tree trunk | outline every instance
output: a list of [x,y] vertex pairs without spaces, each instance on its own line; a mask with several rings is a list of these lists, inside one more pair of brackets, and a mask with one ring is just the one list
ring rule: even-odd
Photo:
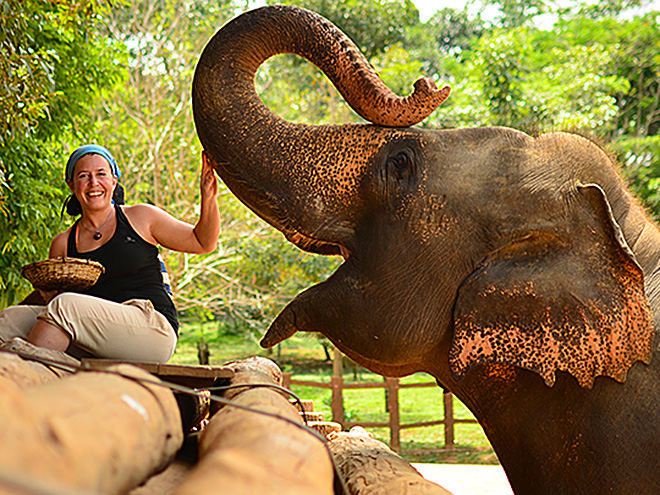
[[[121,494],[142,483],[170,462],[182,444],[183,436],[178,408],[172,393],[168,389],[155,385],[140,383],[139,379],[158,380],[153,375],[131,366],[125,365],[112,368],[107,372],[80,372],[43,385],[36,385],[22,389],[7,381],[0,381],[0,467],[0,493],[39,493],[46,486],[49,493],[68,493]],[[121,372],[125,377],[112,372]]]
[[0,381],[10,381],[20,388],[43,384],[54,381],[69,374],[56,368],[45,365],[37,362],[25,360],[16,354],[9,352],[0,352]]
[[350,432],[334,433],[329,435],[329,446],[339,473],[344,479],[350,495],[384,495],[395,494],[418,495],[451,495],[451,493],[440,486],[423,478],[410,464],[391,450],[383,443],[375,439],[360,427],[354,427]]
[[[203,431],[200,442],[200,459],[196,467],[176,491],[176,495],[199,495],[221,493],[240,495],[267,494],[271,495],[284,494],[288,495],[333,494],[333,468],[331,459],[322,441],[303,429],[283,420],[224,405],[211,419]],[[297,410],[281,392],[267,388],[242,388],[226,392],[225,396],[239,404],[282,416],[302,426],[302,421]],[[263,358],[252,358],[245,361],[229,364],[236,372],[231,384],[281,384],[281,372],[273,362]]]

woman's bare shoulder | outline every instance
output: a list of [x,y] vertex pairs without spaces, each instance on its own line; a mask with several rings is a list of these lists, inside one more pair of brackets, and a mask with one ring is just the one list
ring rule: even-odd
[[130,221],[132,225],[150,226],[166,222],[172,217],[164,210],[156,206],[149,204],[141,203],[129,206],[123,205],[122,210]]
[[133,205],[122,205],[121,208],[124,213],[130,218],[148,218],[161,212],[162,210],[156,206],[144,203],[141,203]]
[[54,258],[68,255],[67,254],[67,246],[68,238],[70,233],[73,228],[73,226],[66,230],[56,235],[51,243],[49,254],[49,258]]
[[154,226],[157,222],[160,216],[164,214],[163,210],[153,205],[142,203],[128,206],[123,204],[121,207],[130,224],[143,239],[152,244],[157,245],[158,243],[152,232]]

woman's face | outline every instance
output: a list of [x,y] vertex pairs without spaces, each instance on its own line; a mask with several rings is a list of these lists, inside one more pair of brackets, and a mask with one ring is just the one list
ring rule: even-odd
[[112,173],[111,166],[105,158],[97,154],[88,154],[79,159],[74,168],[73,179],[67,182],[70,188],[80,202],[83,210],[93,210],[105,208],[110,204],[117,183],[117,179]]

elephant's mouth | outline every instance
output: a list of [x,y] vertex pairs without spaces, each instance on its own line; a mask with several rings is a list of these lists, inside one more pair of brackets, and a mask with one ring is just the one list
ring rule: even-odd
[[339,242],[333,242],[306,235],[295,229],[283,229],[283,233],[286,239],[301,249],[308,252],[324,255],[341,255],[346,261],[350,256],[351,250],[345,245]]
[[331,256],[340,255],[347,260],[352,250],[348,247],[354,235],[354,226],[349,222],[338,219],[334,216],[316,217],[314,221],[309,222],[295,221],[292,212],[296,210],[289,204],[284,204],[282,197],[288,198],[288,195],[280,196],[252,187],[239,178],[233,177],[230,171],[227,175],[233,180],[224,179],[232,191],[240,197],[249,198],[243,201],[260,217],[284,235],[286,239],[300,249],[304,251],[316,254]]
[[[303,233],[294,227],[288,226],[282,228],[281,223],[279,228],[286,239],[297,247],[307,252],[329,256],[340,256],[346,260],[350,257],[352,250],[347,246],[348,242],[343,242],[339,240],[329,240]],[[336,236],[341,237],[340,233],[331,229],[327,230],[333,230],[332,237]],[[326,235],[331,233],[326,231]]]
[[322,323],[328,320],[328,311],[335,312],[331,308],[342,307],[338,302],[344,299],[338,295],[346,292],[340,289],[343,285],[344,276],[338,276],[351,256],[352,250],[345,244],[350,244],[350,239],[345,242],[325,240],[302,233],[296,229],[290,227],[281,230],[286,239],[304,251],[325,255],[341,255],[345,261],[340,268],[327,280],[305,290],[286,306],[271,325],[261,342],[262,347],[269,348],[287,339],[299,331],[318,332],[328,335],[323,329],[326,325]]

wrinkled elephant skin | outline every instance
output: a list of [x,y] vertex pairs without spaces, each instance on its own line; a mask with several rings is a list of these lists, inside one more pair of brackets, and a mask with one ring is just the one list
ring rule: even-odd
[[[660,321],[659,282],[660,234],[627,189],[610,157],[594,144],[576,135],[557,133],[534,138],[509,128],[488,128],[434,131],[412,128],[446,98],[448,91],[422,79],[411,97],[399,98],[388,91],[353,44],[324,18],[303,9],[279,6],[259,9],[235,18],[215,35],[200,58],[193,85],[193,105],[198,134],[214,166],[229,188],[249,207],[301,248],[314,253],[345,256],[345,261],[328,280],[299,294],[279,315],[261,342],[269,347],[301,330],[322,332],[352,359],[380,373],[394,377],[425,370],[458,396],[480,420],[517,494],[660,493],[660,369],[653,321]],[[376,125],[310,126],[285,122],[267,110],[254,91],[254,73],[268,57],[284,52],[300,54],[322,68],[354,110]]]

